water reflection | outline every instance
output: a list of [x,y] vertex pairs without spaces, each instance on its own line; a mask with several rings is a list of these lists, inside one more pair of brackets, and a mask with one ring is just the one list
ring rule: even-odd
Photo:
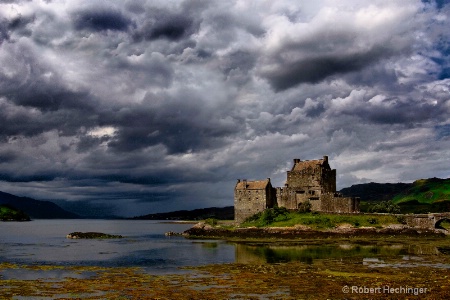
[[236,244],[235,248],[236,258],[236,262],[241,263],[279,263],[293,261],[298,261],[311,264],[317,259],[334,259],[355,258],[359,257],[363,259],[377,257],[399,257],[411,255],[433,255],[442,254],[436,247],[425,245],[383,245],[385,246],[373,245],[343,244],[327,245],[312,245],[290,246],[254,245]]
[[83,279],[90,278],[96,276],[98,272],[89,271],[77,272],[64,269],[50,270],[43,270],[21,269],[5,269],[0,270],[0,278],[4,280],[16,279],[27,280],[40,280],[48,282],[57,282],[62,280],[66,278]]

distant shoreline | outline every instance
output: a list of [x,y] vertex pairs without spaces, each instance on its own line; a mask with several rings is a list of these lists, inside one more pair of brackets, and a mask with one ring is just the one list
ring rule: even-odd
[[162,220],[156,220],[154,220],[159,222],[157,223],[166,224],[195,224],[199,223],[199,221],[189,220],[166,220],[168,221]]

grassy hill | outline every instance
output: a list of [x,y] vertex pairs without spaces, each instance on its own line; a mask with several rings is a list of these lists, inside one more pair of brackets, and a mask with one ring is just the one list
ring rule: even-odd
[[450,179],[429,178],[431,179],[423,179],[415,181],[410,188],[400,193],[393,197],[392,201],[400,206],[401,211],[404,213],[416,213],[439,212],[446,212],[450,211]]
[[30,217],[23,212],[14,208],[13,207],[9,205],[3,204],[4,205],[0,205],[0,221],[30,221]]
[[412,183],[371,183],[354,185],[348,188],[344,188],[340,192],[347,196],[360,197],[361,201],[361,210],[364,211],[373,204],[382,201],[391,201],[399,205],[402,213],[416,213],[439,212],[446,212],[450,211],[450,179],[431,178],[417,180]]
[[450,179],[429,178],[431,179],[423,179],[417,180],[413,183],[411,187],[394,196],[392,200],[394,203],[398,204],[410,201],[415,201],[419,203],[430,204],[437,202],[450,201]]

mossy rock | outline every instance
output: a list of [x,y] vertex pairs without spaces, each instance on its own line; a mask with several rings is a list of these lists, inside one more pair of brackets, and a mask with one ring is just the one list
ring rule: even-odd
[[72,239],[112,239],[123,238],[123,236],[119,235],[114,235],[97,232],[73,232],[69,234],[65,237]]

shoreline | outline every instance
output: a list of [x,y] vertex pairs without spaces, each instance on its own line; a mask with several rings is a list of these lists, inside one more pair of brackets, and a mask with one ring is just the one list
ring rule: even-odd
[[231,229],[220,227],[216,227],[200,222],[195,225],[191,228],[183,232],[184,237],[190,239],[220,239],[232,241],[260,240],[287,241],[331,239],[352,238],[382,238],[399,236],[404,237],[426,237],[445,238],[449,235],[448,231],[440,229],[431,230],[429,229],[422,229],[411,227],[404,225],[392,225],[381,228],[371,227],[361,227],[357,228],[344,226],[322,230],[313,229],[309,227],[300,225],[292,227],[259,227],[235,228]]

